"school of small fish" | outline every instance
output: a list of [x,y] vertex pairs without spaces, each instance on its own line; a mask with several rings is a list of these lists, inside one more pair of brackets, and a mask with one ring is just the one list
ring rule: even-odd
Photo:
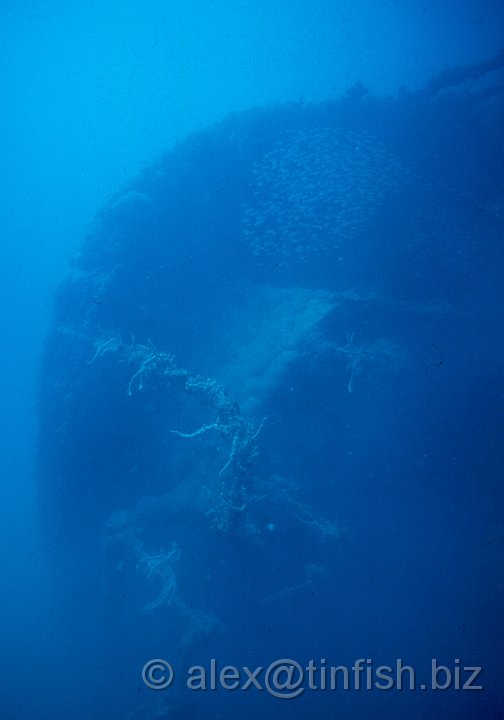
[[381,143],[368,134],[346,131],[336,128],[318,128],[312,131],[305,130],[292,133],[286,141],[280,142],[253,164],[252,199],[244,205],[242,222],[243,236],[255,255],[285,265],[308,260],[315,256],[328,256],[338,252],[359,232],[372,217],[385,198],[396,186],[402,170],[400,161]]

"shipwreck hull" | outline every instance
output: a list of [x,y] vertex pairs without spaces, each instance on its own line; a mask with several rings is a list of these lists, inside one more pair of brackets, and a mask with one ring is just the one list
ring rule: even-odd
[[[236,114],[212,128],[189,137],[114,196],[97,217],[57,295],[43,363],[38,472],[42,516],[57,561],[67,568],[68,591],[77,595],[86,581],[102,588],[93,601],[103,610],[110,633],[129,627],[132,652],[143,656],[167,619],[162,634],[169,646],[189,659],[211,645],[213,653],[243,642],[254,657],[281,650],[285,607],[296,613],[317,598],[317,617],[304,618],[299,641],[323,642],[328,630],[318,620],[346,610],[346,601],[333,595],[335,573],[358,586],[352,559],[361,531],[379,532],[380,520],[370,509],[386,512],[383,492],[399,477],[415,476],[414,487],[427,487],[436,474],[450,484],[471,471],[448,463],[449,449],[465,433],[475,453],[497,454],[498,439],[472,428],[470,417],[499,414],[492,388],[503,386],[502,355],[495,348],[495,328],[501,323],[504,202],[504,146],[495,142],[504,124],[504,79],[498,63],[438,79],[422,92],[377,99],[356,88],[342,99],[318,105],[300,104]],[[363,508],[357,529],[346,522],[360,503]],[[145,620],[134,629],[138,611]]]

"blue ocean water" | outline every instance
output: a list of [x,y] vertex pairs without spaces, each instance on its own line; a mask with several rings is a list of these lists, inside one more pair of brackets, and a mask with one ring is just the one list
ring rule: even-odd
[[2,343],[2,631],[1,717],[101,719],[244,717],[500,718],[504,710],[499,665],[502,636],[502,451],[503,401],[502,290],[504,61],[502,54],[503,10],[495,3],[256,3],[252,6],[221,0],[138,3],[5,2],[2,7],[1,219]]

